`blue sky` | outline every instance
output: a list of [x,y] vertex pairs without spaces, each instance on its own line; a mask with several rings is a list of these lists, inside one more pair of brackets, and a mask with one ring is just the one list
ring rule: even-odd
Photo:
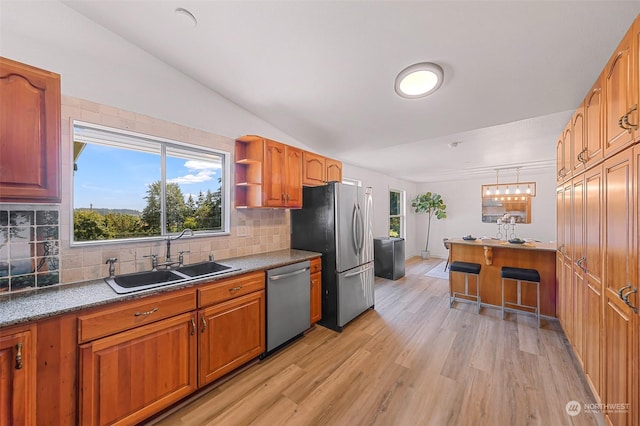
[[[77,160],[78,170],[74,172],[74,208],[109,208],[142,210],[146,205],[145,197],[148,185],[160,179],[160,156],[156,154],[121,149],[100,145],[87,144]],[[195,196],[201,191],[206,193],[207,189],[213,191],[218,188],[218,179],[221,175],[220,164],[198,160],[188,160],[183,158],[167,157],[167,181],[179,184],[186,199],[189,193]]]

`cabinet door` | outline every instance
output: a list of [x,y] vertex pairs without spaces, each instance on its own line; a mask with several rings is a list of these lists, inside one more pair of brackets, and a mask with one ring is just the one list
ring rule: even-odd
[[310,306],[311,316],[310,320],[312,325],[319,321],[322,317],[322,283],[321,272],[317,272],[310,275],[311,293],[311,297]]
[[196,389],[196,333],[195,314],[187,313],[130,330],[85,344],[80,347],[80,423],[84,425],[127,424],[135,424],[188,395]]
[[284,207],[286,203],[285,197],[287,188],[286,187],[286,146],[277,142],[270,140],[266,140],[265,143],[263,178],[263,205],[266,207]]
[[585,117],[585,121],[584,144],[586,151],[582,158],[587,159],[587,166],[598,163],[603,157],[602,111],[603,109],[602,90],[602,74],[596,82],[587,96],[584,103]]
[[0,202],[60,202],[60,112],[61,104],[59,75],[0,57]]
[[582,263],[586,271],[585,303],[584,322],[585,326],[584,341],[584,370],[592,388],[597,395],[603,395],[602,370],[602,343],[603,305],[602,288],[603,252],[601,234],[603,216],[602,195],[603,188],[602,175],[602,167],[598,166],[585,173],[584,241],[585,254],[586,260]]
[[30,330],[12,333],[4,332],[0,335],[0,426],[27,425],[35,425],[35,414],[36,368],[36,360],[32,338],[32,334]]
[[[632,73],[631,50],[632,32],[630,31],[623,39],[605,69],[605,111],[604,115],[605,145],[604,150],[607,157],[631,143],[633,139],[633,131],[624,128],[626,125],[620,121],[631,111],[631,95],[632,85],[631,77]],[[629,118],[633,121],[637,114]]]
[[308,186],[317,186],[324,185],[327,177],[325,176],[326,170],[325,157],[305,151],[303,154],[303,185]]
[[199,387],[207,384],[239,367],[249,361],[257,357],[265,351],[265,293],[263,290],[243,296],[200,310],[198,316],[199,340]]
[[556,143],[556,164],[557,182],[559,183],[563,181],[564,173],[564,140],[563,142],[564,131],[560,136]]
[[339,161],[327,158],[326,161],[326,182],[342,182],[342,163]]
[[286,201],[286,206],[292,208],[302,208],[302,181],[303,169],[302,150],[287,146],[286,149]]
[[584,272],[581,266],[584,261],[583,227],[584,225],[584,182],[582,176],[573,180],[572,191],[572,218],[571,222],[572,232],[572,245],[571,284],[571,291],[573,298],[572,302],[573,306],[572,315],[572,345],[581,364],[584,364],[584,345],[583,341],[584,325],[584,300],[585,296],[584,285]]
[[581,105],[574,114],[572,118],[572,160],[572,165],[573,175],[575,176],[584,169],[587,160],[586,157],[586,149],[585,126],[584,105]]
[[[634,347],[634,338],[632,322],[634,313],[620,297],[619,292],[629,285],[629,289],[638,287],[635,275],[636,266],[633,256],[634,250],[632,237],[634,204],[632,177],[633,151],[628,148],[604,162],[604,172],[605,238],[604,243],[605,265],[604,273],[605,281],[604,290],[605,294],[604,317],[604,354],[605,390],[602,400],[608,403],[631,403],[633,394],[631,389],[634,384],[632,351]],[[606,413],[608,420],[614,425],[631,425],[633,416],[631,410],[636,408],[631,404],[629,410],[611,411]],[[637,307],[636,299],[632,296],[631,301]]]
[[572,176],[573,166],[574,162],[573,155],[573,143],[572,128],[572,124],[573,123],[569,122],[563,134],[563,148],[564,152],[563,157],[563,171],[564,177],[568,177]]

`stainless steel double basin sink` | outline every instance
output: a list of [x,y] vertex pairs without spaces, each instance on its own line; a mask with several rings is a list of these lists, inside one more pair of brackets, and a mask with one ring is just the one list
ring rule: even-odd
[[207,261],[178,267],[170,269],[155,270],[121,275],[104,279],[113,289],[116,293],[121,294],[144,290],[162,286],[176,284],[237,271],[239,269],[212,261]]

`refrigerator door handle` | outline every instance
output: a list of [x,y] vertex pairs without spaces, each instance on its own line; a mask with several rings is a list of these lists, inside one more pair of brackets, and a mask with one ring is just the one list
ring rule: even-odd
[[358,271],[349,273],[344,275],[345,278],[347,278],[355,276],[360,275],[373,268],[371,267],[373,266],[367,266],[367,267]]
[[363,215],[359,204],[356,204],[357,208],[358,216],[359,220],[360,232],[359,244],[358,253],[361,254],[364,244],[365,228]]
[[360,251],[360,249],[358,245],[357,230],[358,207],[357,204],[356,204],[353,211],[352,218],[352,233],[354,248],[357,255]]

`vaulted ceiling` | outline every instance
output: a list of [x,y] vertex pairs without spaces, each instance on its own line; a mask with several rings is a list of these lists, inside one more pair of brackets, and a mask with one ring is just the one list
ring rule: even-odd
[[[637,1],[223,1],[64,1],[67,5],[268,122],[319,153],[403,179],[422,182],[484,172],[493,168],[523,165],[532,168],[551,168],[555,155],[555,139],[594,82],[640,8]],[[394,91],[394,76],[409,64],[426,61],[439,63],[446,73],[443,86],[435,93],[423,99],[402,99]],[[179,7],[188,9],[198,20],[194,28],[174,13]]]

